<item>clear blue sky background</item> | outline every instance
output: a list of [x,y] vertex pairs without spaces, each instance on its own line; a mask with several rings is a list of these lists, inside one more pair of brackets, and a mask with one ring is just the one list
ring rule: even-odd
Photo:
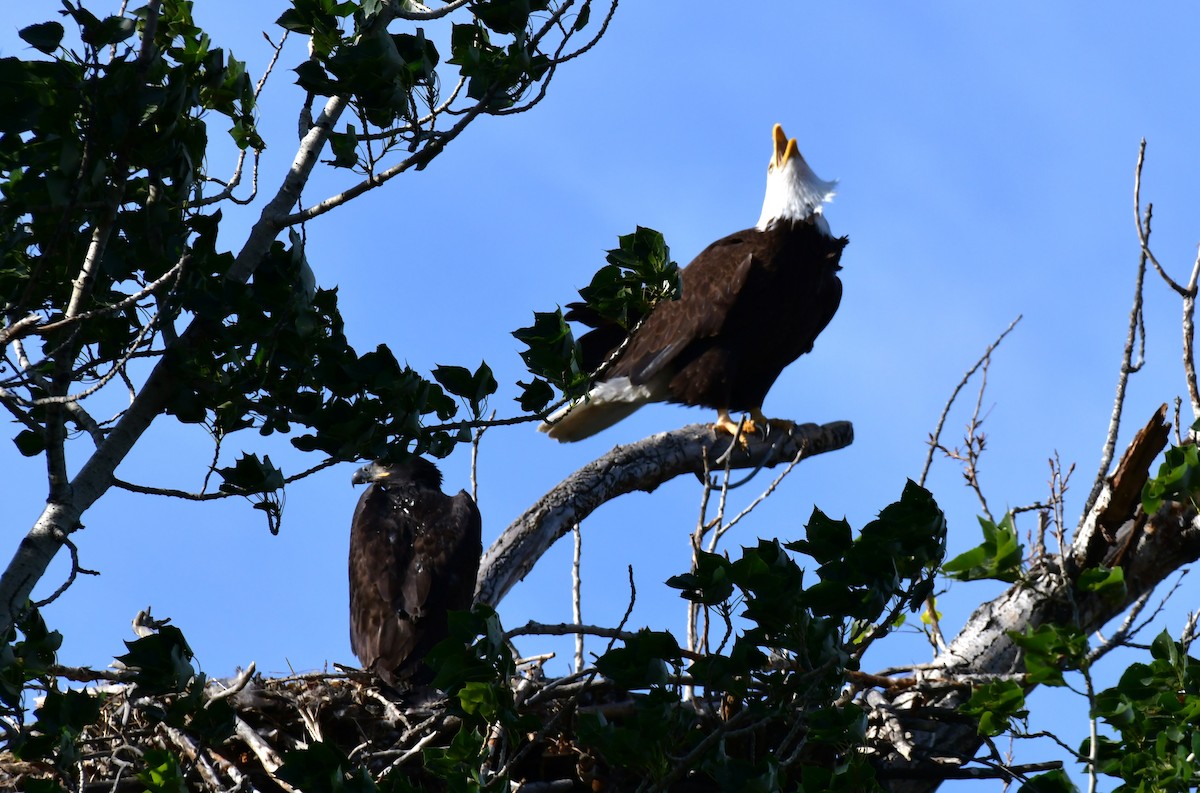
[[[828,222],[852,240],[843,257],[844,305],[813,351],[787,370],[767,399],[766,413],[802,421],[851,420],[857,432],[852,448],[805,462],[729,544],[752,543],[757,536],[797,538],[814,504],[860,528],[919,474],[931,429],[951,389],[992,340],[1020,313],[1025,319],[995,355],[986,400],[988,441],[981,477],[994,512],[1044,499],[1050,455],[1077,465],[1066,512],[1072,525],[1091,485],[1109,418],[1138,254],[1131,203],[1138,140],[1150,143],[1142,195],[1155,203],[1155,250],[1174,276],[1185,280],[1200,238],[1200,109],[1195,44],[1200,11],[1187,4],[1067,3],[699,3],[694,0],[625,1],[599,47],[561,70],[545,101],[528,114],[480,121],[424,172],[410,174],[308,225],[309,257],[321,286],[338,288],[350,339],[362,352],[384,342],[416,368],[489,361],[501,384],[492,406],[510,416],[522,367],[510,331],[576,295],[620,236],[643,224],[662,231],[681,266],[716,237],[754,224],[760,210],[771,124],[781,121],[821,178],[841,180]],[[207,673],[221,677],[252,660],[268,675],[354,662],[347,639],[345,553],[354,492],[346,464],[289,488],[282,533],[275,538],[246,503],[195,504],[112,492],[84,517],[86,530],[76,535],[83,565],[103,572],[80,580],[44,614],[66,636],[62,662],[101,665],[122,651],[133,614],[148,605],[183,628]],[[683,630],[684,603],[661,582],[686,569],[700,495],[696,481],[682,479],[651,494],[635,494],[603,508],[584,524],[584,621],[613,625],[627,606],[626,566],[632,563],[639,593],[631,624]],[[590,441],[561,447],[526,425],[490,430],[482,445],[478,474],[486,544],[548,488],[613,445],[710,417],[707,411],[656,405]],[[1147,309],[1148,361],[1131,388],[1122,445],[1161,403],[1183,393],[1178,301],[1151,276]],[[118,472],[125,480],[197,490],[212,450],[203,432],[161,420]],[[289,71],[304,55],[299,41],[288,47],[261,103],[267,142],[258,204],[275,191],[294,153],[298,95]],[[198,0],[196,20],[259,75],[271,54],[259,32],[271,30],[282,4]],[[506,625],[570,620],[570,546],[565,540],[499,606]],[[14,546],[42,509],[43,464],[0,447],[9,541]],[[949,517],[951,556],[979,542],[977,504],[952,462],[938,462],[928,483]],[[1075,746],[1086,730],[1084,701],[1052,691],[1035,699],[1031,729],[1057,729]],[[58,2],[37,2],[6,8],[0,28],[0,55],[26,53],[16,30],[57,16]],[[955,585],[940,600],[950,635],[997,585]],[[867,659],[868,669],[929,659],[928,649],[914,637],[886,642]],[[236,251],[257,211],[228,207],[222,241]],[[1187,579],[1160,622],[1177,634],[1197,591]],[[469,449],[442,462],[449,491],[469,486]],[[275,442],[253,446],[293,473],[314,462]],[[344,174],[325,173],[304,194],[310,205],[347,184]],[[946,441],[956,441],[969,414],[970,398],[951,415]],[[60,584],[68,566],[60,558],[37,590],[43,597]],[[1017,748],[1020,761],[1062,756],[1047,745]],[[213,149],[213,174],[223,177],[230,150]],[[1101,684],[1111,683],[1126,659],[1113,659]],[[526,638],[520,649],[532,654],[551,644]],[[561,652],[549,671],[566,671],[567,646]],[[747,485],[733,499],[740,505],[758,493]],[[222,462],[238,455],[231,440]]]

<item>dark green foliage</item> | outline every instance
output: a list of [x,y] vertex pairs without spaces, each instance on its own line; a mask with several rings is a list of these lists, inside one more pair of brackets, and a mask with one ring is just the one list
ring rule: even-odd
[[57,49],[65,33],[64,27],[59,22],[47,22],[29,26],[19,31],[19,36],[33,47],[46,54],[51,54]]
[[166,624],[156,632],[133,641],[126,641],[127,653],[117,658],[124,666],[134,672],[134,682],[148,695],[182,692],[196,673],[192,665],[193,653],[179,629]]
[[[1117,738],[1102,736],[1098,739],[1098,771],[1123,780],[1113,793],[1151,792],[1158,793],[1192,791],[1200,782],[1200,768],[1194,759],[1200,756],[1200,664],[1164,631],[1150,644],[1151,663],[1135,663],[1127,669],[1116,686],[1097,695],[1093,714],[1115,731]],[[1090,754],[1090,739],[1079,748],[1082,755]]]
[[320,741],[312,741],[307,747],[285,753],[283,765],[276,771],[279,778],[308,793],[365,793],[376,790],[375,784],[366,768],[360,766],[356,768],[344,754],[331,744]]
[[991,579],[1012,583],[1018,580],[1022,571],[1023,547],[1019,544],[1011,513],[1007,513],[998,524],[983,516],[978,516],[984,538],[983,544],[961,554],[943,565],[943,570],[949,577],[963,581]]
[[[53,666],[61,635],[47,630],[36,610],[29,610],[19,624],[25,640],[6,643],[0,651],[0,692],[3,696],[3,717],[17,728],[9,732],[9,748],[15,757],[56,769],[59,782],[72,782],[67,787],[72,790],[84,752],[80,742],[85,731],[99,721],[106,696],[87,689],[61,689]],[[127,643],[128,652],[116,659],[130,672],[134,688],[128,705],[150,720],[184,731],[202,743],[218,746],[234,733],[234,711],[227,700],[211,701],[206,692],[207,679],[194,668],[192,652],[180,630],[165,624],[154,633]],[[184,773],[175,754],[154,749],[145,751],[138,777],[148,791],[186,791]],[[44,692],[31,724],[26,725],[22,691],[32,687]],[[52,780],[26,780],[29,790],[60,790],[63,786]]]
[[522,406],[535,403],[546,391],[537,383],[548,384],[568,395],[581,394],[588,381],[587,374],[580,365],[578,348],[571,330],[560,309],[553,312],[534,312],[534,325],[514,331],[512,335],[528,347],[520,354],[528,369],[538,379],[529,384],[524,384],[525,392],[521,398]]
[[[26,340],[39,381],[22,384],[28,400],[80,391],[125,365],[131,354],[162,361],[170,388],[163,411],[182,422],[203,425],[220,443],[241,430],[291,434],[294,446],[338,460],[393,459],[412,454],[443,456],[471,434],[456,418],[459,398],[475,423],[498,386],[486,363],[464,377],[462,367],[442,366],[432,379],[403,366],[386,346],[361,354],[347,343],[335,290],[318,289],[299,234],[293,232],[251,262],[217,246],[222,213],[204,169],[211,155],[209,123],[224,117],[233,146],[258,150],[265,146],[256,129],[254,86],[243,63],[216,47],[193,20],[190,1],[166,0],[158,6],[152,46],[142,46],[148,9],[102,19],[71,3],[63,16],[77,29],[83,52],[66,52],[61,21],[29,26],[20,35],[50,60],[0,59],[0,285],[0,299],[13,319],[35,313],[43,324],[62,320],[93,238],[105,240],[79,311],[89,316]],[[277,19],[280,27],[310,36],[314,55],[296,69],[301,84],[316,94],[346,93],[368,130],[347,123],[328,140],[334,167],[361,168],[363,135],[425,113],[436,100],[442,56],[419,27],[388,31],[384,3],[298,0]],[[474,19],[453,36],[454,59],[492,109],[509,106],[546,75],[548,60],[529,26],[543,24],[529,15],[547,6],[536,2],[490,2],[463,11]],[[247,453],[236,464],[219,469],[221,491],[245,496],[266,513],[273,532],[279,526],[283,472]],[[28,423],[45,424],[45,432],[22,426],[13,439],[22,454],[38,456],[62,441],[63,410],[38,406],[28,409]],[[429,159],[445,145],[426,125],[411,125],[378,148],[429,146]],[[524,387],[521,404],[532,411],[548,402],[549,383],[535,380]]]
[[[6,730],[9,748],[15,756],[24,761],[46,762],[64,776],[76,767],[81,758],[77,740],[84,728],[99,717],[101,702],[99,697],[87,691],[63,691],[58,688],[52,670],[62,638],[58,632],[48,630],[37,609],[29,609],[10,632],[0,651],[0,716],[14,729]],[[23,695],[27,687],[35,687],[44,691],[41,704],[35,709],[33,725],[26,725],[26,704]],[[25,638],[16,642],[18,630]]]
[[486,362],[481,362],[479,368],[473,373],[465,367],[457,366],[440,366],[434,369],[432,374],[445,391],[464,400],[474,418],[481,418],[487,403],[486,399],[497,391],[497,382]]
[[661,233],[652,229],[639,226],[633,234],[618,237],[618,247],[607,252],[606,265],[597,271],[589,285],[580,289],[579,294],[587,306],[605,321],[613,323],[628,331],[659,301],[677,299],[680,282],[679,267],[670,257],[669,249]]
[[[18,722],[22,720],[22,694],[27,683],[35,680],[46,679],[51,665],[55,662],[56,654],[62,643],[61,633],[48,629],[38,610],[31,608],[22,615],[14,628],[10,629],[0,650],[0,715]],[[17,640],[18,633],[24,638]]]
[[[1156,512],[1164,501],[1179,501],[1196,505],[1195,495],[1200,486],[1200,452],[1195,444],[1187,444],[1179,447],[1174,446],[1167,449],[1157,475],[1148,479],[1143,489],[1142,498],[1143,509],[1148,515]],[[1192,427],[1192,431],[1200,431],[1200,419]]]
[[1018,789],[1016,793],[1078,793],[1078,789],[1071,781],[1066,772],[1060,769],[1042,774],[1032,778]]
[[660,301],[676,298],[679,287],[679,271],[661,234],[653,229],[638,227],[634,233],[618,237],[618,247],[606,253],[607,264],[596,273],[589,285],[578,291],[584,302],[570,305],[568,316],[560,309],[550,312],[534,312],[534,325],[514,331],[512,335],[527,346],[520,354],[535,379],[528,383],[517,383],[525,389],[518,399],[523,410],[542,410],[550,401],[556,388],[567,398],[581,397],[589,383],[590,371],[602,362],[588,360],[596,356],[595,351],[585,356],[566,318],[601,328],[605,334],[599,355],[620,343],[621,338]]
[[671,674],[677,675],[682,664],[682,657],[679,645],[671,633],[644,629],[624,641],[624,646],[614,648],[597,659],[595,665],[597,670],[621,688],[639,689],[667,685]]
[[531,48],[523,32],[519,32],[507,47],[493,43],[485,22],[472,24],[453,25],[451,39],[452,56],[446,63],[458,66],[462,77],[467,78],[467,95],[472,99],[484,101],[490,109],[498,110],[513,106],[531,86],[542,78],[550,64],[548,56]]
[[50,759],[60,771],[66,772],[79,762],[80,754],[76,741],[83,729],[99,718],[101,707],[100,697],[86,691],[69,690],[64,692],[51,687],[46,692],[41,706],[37,708],[34,714],[36,721],[33,731],[21,735],[12,748],[15,755],[24,760]]
[[1062,672],[1081,668],[1086,662],[1088,647],[1087,637],[1074,626],[1042,624],[1035,629],[1027,627],[1023,633],[1010,632],[1009,635],[1015,644],[1022,649],[1028,683],[1032,685],[1043,684],[1055,686],[1065,685]]
[[1005,680],[989,682],[979,686],[973,691],[970,699],[960,708],[960,712],[978,719],[978,730],[980,735],[994,737],[1011,729],[1010,720],[1015,717],[1024,718],[1027,714],[1025,707],[1024,687],[1018,682]]
[[1127,592],[1123,568],[1107,568],[1103,566],[1083,570],[1075,583],[1079,590],[1099,594],[1107,600],[1114,602],[1124,602]]
[[145,752],[143,758],[144,766],[137,776],[139,781],[144,785],[147,793],[186,793],[188,788],[178,758],[171,752],[159,749],[152,749]]
[[900,501],[888,506],[852,540],[845,522],[835,522],[816,510],[810,520],[808,539],[787,544],[786,548],[810,555],[821,564],[816,571],[820,580],[812,586],[808,597],[815,612],[824,616],[872,621],[884,613],[885,605],[895,598],[901,598],[890,610],[898,612],[898,605],[915,612],[932,592],[934,572],[944,553],[946,530],[945,518],[930,494],[910,480],[905,487]]
[[[744,620],[725,654],[711,654],[691,661],[685,672],[713,699],[735,704],[735,713],[724,722],[731,729],[744,720],[771,725],[757,733],[758,749],[750,754],[728,749],[706,753],[702,772],[724,784],[761,790],[801,786],[805,789],[866,790],[874,788],[873,775],[861,755],[849,749],[864,740],[865,717],[856,706],[834,707],[847,668],[854,668],[858,640],[868,624],[884,633],[899,611],[918,609],[928,594],[944,550],[945,518],[928,492],[909,481],[901,496],[855,537],[845,521],[835,521],[816,510],[808,523],[806,539],[785,544],[763,540],[734,560],[715,554],[700,554],[695,570],[667,581],[685,597],[726,617]],[[688,719],[675,724],[679,703],[668,672],[680,663],[678,647],[654,634],[640,634],[634,645],[610,652],[596,661],[648,692],[645,706],[649,727],[643,729],[641,707],[635,724],[616,728],[601,721],[582,730],[615,765],[640,770],[654,779],[670,770],[669,758],[681,756],[702,736]],[[812,584],[787,550],[808,554],[818,564]],[[786,742],[785,735],[803,736],[803,751]],[[794,751],[790,769],[776,764]]]

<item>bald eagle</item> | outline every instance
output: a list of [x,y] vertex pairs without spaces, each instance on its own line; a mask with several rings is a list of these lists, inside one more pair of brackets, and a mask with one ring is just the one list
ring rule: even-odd
[[[558,411],[538,428],[561,442],[584,439],[620,421],[646,403],[662,401],[715,408],[719,414],[713,429],[735,434],[737,426],[729,411],[749,412],[750,418],[743,431],[753,432],[768,421],[760,411],[767,393],[785,366],[812,349],[814,341],[834,316],[842,297],[839,260],[848,239],[832,237],[821,206],[833,197],[836,183],[820,180],[799,153],[795,139],[789,139],[776,123],[763,208],[757,225],[713,242],[681,271],[679,299],[657,303],[601,380],[596,382],[583,400]],[[579,340],[588,364],[597,365],[624,341],[626,333],[593,321],[596,316],[578,307],[567,316],[598,326]]]
[[433,463],[415,456],[398,465],[371,463],[354,472],[353,484],[368,483],[353,515],[349,550],[350,626],[351,646],[364,668],[377,673],[389,686],[402,682],[427,684],[433,676],[422,660],[431,648],[448,635],[447,611],[470,609],[481,553],[481,516],[473,499],[464,490],[451,498],[441,491],[442,474]]

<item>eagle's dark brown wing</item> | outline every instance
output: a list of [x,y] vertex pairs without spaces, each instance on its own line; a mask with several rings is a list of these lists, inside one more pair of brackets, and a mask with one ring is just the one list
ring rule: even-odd
[[365,668],[371,669],[391,685],[402,679],[425,683],[430,676],[421,662],[430,649],[447,636],[447,611],[470,609],[481,550],[481,517],[472,499],[464,492],[449,498],[436,486],[404,479],[403,474],[394,474],[370,486],[360,499],[352,524],[349,561],[351,628],[351,645]]
[[634,384],[646,383],[670,366],[692,343],[715,335],[719,332],[744,285],[753,263],[754,250],[753,237],[746,232],[738,232],[714,242],[701,252],[681,273],[681,286],[679,299],[657,304],[611,372],[610,377],[628,376]]
[[844,239],[829,238],[811,223],[783,224],[769,231],[746,230],[726,237],[705,248],[681,273],[681,298],[656,305],[608,377],[627,377],[636,385],[664,379],[669,401],[727,409],[752,410],[760,408],[763,398],[784,367],[812,348],[813,342],[832,318],[841,301],[841,283],[836,274]]

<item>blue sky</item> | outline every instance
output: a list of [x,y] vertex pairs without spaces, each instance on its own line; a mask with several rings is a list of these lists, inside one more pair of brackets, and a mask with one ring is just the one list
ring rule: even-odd
[[[756,222],[773,124],[780,121],[821,178],[840,180],[839,194],[825,212],[833,231],[851,237],[843,261],[844,303],[813,352],[788,368],[767,399],[766,413],[802,421],[851,420],[857,432],[853,447],[803,463],[730,544],[752,544],[756,536],[796,538],[814,505],[860,528],[921,472],[928,434],[959,377],[1018,313],[1025,318],[995,355],[989,379],[983,485],[994,511],[1044,499],[1050,455],[1077,465],[1066,507],[1072,524],[1094,477],[1112,403],[1138,253],[1131,199],[1138,140],[1149,141],[1142,196],[1155,204],[1154,249],[1176,278],[1185,280],[1200,238],[1200,109],[1194,40],[1200,11],[1186,4],[1050,3],[710,3],[626,0],[599,47],[561,70],[544,102],[528,114],[478,122],[424,172],[410,174],[308,225],[309,257],[321,286],[338,288],[350,339],[362,351],[384,342],[417,369],[488,360],[502,386],[491,405],[510,416],[522,371],[511,330],[576,295],[620,236],[643,224],[662,231],[681,266],[712,240]],[[346,627],[345,546],[356,492],[345,464],[289,488],[282,534],[274,538],[246,503],[194,504],[112,492],[87,514],[77,540],[83,565],[103,572],[80,580],[44,614],[65,636],[63,662],[102,665],[122,650],[132,615],[149,604],[183,628],[208,674],[223,676],[252,660],[270,675],[352,661]],[[700,495],[696,482],[680,480],[649,494],[635,494],[603,507],[584,524],[584,621],[612,625],[627,607],[626,565],[633,564],[639,594],[631,623],[681,630],[685,605],[661,582],[686,569]],[[548,488],[613,445],[710,417],[708,411],[656,405],[589,441],[562,447],[524,426],[490,430],[481,447],[479,474],[485,545]],[[1146,368],[1132,381],[1122,445],[1161,403],[1183,393],[1178,301],[1148,277]],[[197,489],[212,450],[202,432],[161,420],[118,474],[144,484]],[[271,30],[281,4],[197,0],[196,20],[258,75],[270,56],[260,31]],[[499,607],[506,625],[569,620],[570,542],[556,547]],[[294,152],[298,95],[289,71],[304,51],[293,42],[260,105],[268,144],[257,207],[277,186]],[[15,544],[42,509],[43,468],[0,443],[10,540]],[[951,555],[978,543],[977,505],[953,463],[938,461],[928,483],[949,517]],[[58,2],[37,2],[6,9],[0,29],[0,55],[26,52],[16,30],[57,16]],[[1040,695],[1053,712],[1035,710],[1033,729],[1058,728],[1076,745],[1086,726],[1082,700]],[[950,634],[998,587],[959,583],[941,601]],[[868,669],[928,659],[921,640],[901,638],[867,656]],[[244,441],[293,472],[312,463],[279,442]],[[223,243],[236,250],[256,213],[227,209]],[[442,462],[448,490],[469,486],[469,449]],[[1187,580],[1162,622],[1177,634],[1196,591]],[[304,194],[309,205],[347,185],[345,175],[325,173]],[[951,415],[945,440],[955,442],[969,414],[970,398]],[[58,586],[67,566],[59,559],[38,589],[42,597]],[[1020,760],[1055,758],[1052,748],[1017,749]],[[221,175],[229,149],[212,154],[213,174]],[[525,639],[520,648],[531,655],[552,644]],[[747,485],[734,498],[742,504],[758,492]],[[550,667],[566,670],[566,644]]]

